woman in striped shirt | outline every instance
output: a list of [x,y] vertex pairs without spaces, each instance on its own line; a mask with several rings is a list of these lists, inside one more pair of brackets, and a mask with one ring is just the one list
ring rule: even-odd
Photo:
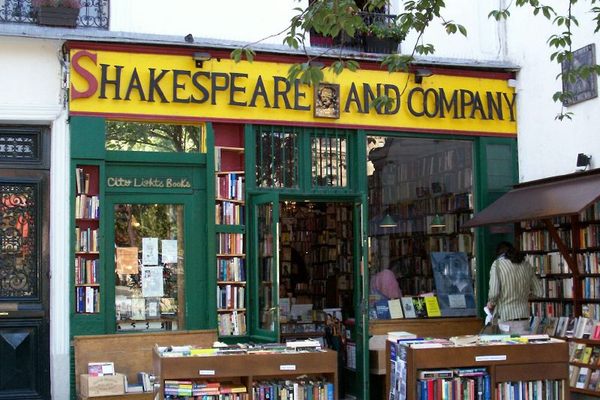
[[490,311],[495,311],[499,319],[499,323],[509,328],[508,333],[515,334],[523,334],[530,333],[529,319],[530,315],[528,302],[530,295],[538,297],[542,295],[542,285],[530,263],[526,261],[524,255],[520,252],[509,242],[501,242],[497,248],[497,257],[490,270],[489,292],[487,305]]

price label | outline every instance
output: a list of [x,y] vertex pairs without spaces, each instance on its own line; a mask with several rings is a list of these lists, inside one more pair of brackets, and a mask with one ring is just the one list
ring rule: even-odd
[[202,376],[214,376],[215,374],[215,370],[199,370],[199,375]]
[[507,359],[507,356],[505,355],[490,355],[486,356],[477,356],[475,357],[475,361],[479,362],[490,361],[503,361]]
[[295,371],[296,369],[296,365],[288,364],[290,365],[280,365],[280,370],[283,371]]

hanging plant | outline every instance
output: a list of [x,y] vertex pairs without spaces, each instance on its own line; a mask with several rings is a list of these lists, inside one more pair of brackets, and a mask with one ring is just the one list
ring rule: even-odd
[[37,20],[40,25],[55,26],[72,27],[76,27],[81,5],[80,0],[32,0],[32,5],[37,11]]

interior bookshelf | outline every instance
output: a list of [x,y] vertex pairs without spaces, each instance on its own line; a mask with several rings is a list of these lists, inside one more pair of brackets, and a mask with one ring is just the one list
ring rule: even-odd
[[508,344],[427,347],[423,345],[414,347],[390,341],[387,342],[388,370],[386,385],[389,399],[400,400],[426,398],[418,396],[432,388],[439,390],[449,390],[456,387],[454,381],[458,379],[463,385],[459,387],[459,392],[454,398],[462,399],[475,398],[513,399],[514,393],[527,393],[528,398],[532,398],[535,393],[539,398],[563,400],[570,398],[568,387],[568,342],[555,339],[546,343]]
[[[282,340],[323,337],[325,333],[325,320],[330,309],[341,310],[351,303],[353,286],[353,262],[351,245],[353,233],[351,206],[343,203],[316,203],[285,202],[281,204],[280,275],[279,297],[281,322],[280,329]],[[300,308],[303,304],[311,307],[300,314]]]
[[75,298],[75,313],[100,313],[100,294],[101,290],[100,263],[100,243],[99,236],[100,226],[99,211],[100,207],[99,192],[99,167],[95,165],[76,165],[74,179],[75,188],[74,211],[75,220],[74,229],[74,276]]
[[246,334],[247,305],[247,280],[245,238],[245,187],[243,130],[221,125],[215,127],[215,205],[216,243],[217,254],[216,258],[217,280],[217,307],[218,329],[220,336],[241,336]]
[[[461,227],[473,216],[473,159],[471,146],[453,141],[437,141],[388,138],[370,151],[369,156],[373,169],[368,178],[369,188],[369,221],[370,243],[369,266],[374,273],[386,268],[391,269],[397,276],[403,295],[417,295],[434,291],[435,283],[431,260],[431,252],[460,252],[466,254],[470,266],[473,260],[473,230]],[[383,223],[389,216],[393,224]]]

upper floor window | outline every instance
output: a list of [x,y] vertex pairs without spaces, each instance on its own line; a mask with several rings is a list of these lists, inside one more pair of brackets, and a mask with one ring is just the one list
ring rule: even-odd
[[107,150],[118,151],[161,152],[188,153],[200,153],[204,147],[204,131],[202,126],[194,125],[181,125],[157,123],[127,122],[121,121],[106,121],[106,132],[105,145]]

